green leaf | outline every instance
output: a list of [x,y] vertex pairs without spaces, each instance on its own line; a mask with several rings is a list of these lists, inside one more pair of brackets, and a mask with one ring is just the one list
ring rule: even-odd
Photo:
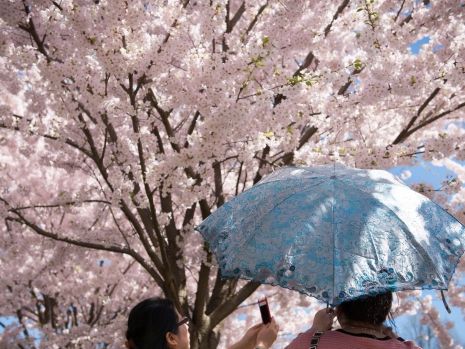
[[267,131],[263,133],[266,138],[270,138],[274,136],[274,132],[272,131]]
[[252,63],[257,67],[263,67],[265,65],[264,62],[264,57],[260,56],[256,57],[253,57],[252,59]]
[[268,36],[264,36],[262,39],[262,46],[265,47],[268,43],[269,45],[270,40]]

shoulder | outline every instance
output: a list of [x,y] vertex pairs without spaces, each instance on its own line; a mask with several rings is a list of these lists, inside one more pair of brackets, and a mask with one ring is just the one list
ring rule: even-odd
[[[401,339],[396,339],[388,337],[381,339],[375,339],[368,335],[357,335],[346,333],[340,330],[331,330],[323,332],[320,339],[324,342],[325,346],[340,348],[341,344],[357,345],[362,344],[364,345],[378,343],[377,345],[382,344],[385,348],[412,349],[423,349],[416,345],[414,341],[404,341]],[[315,332],[314,330],[310,329],[305,332],[299,334],[285,349],[308,349]]]
[[[301,333],[295,338],[291,342],[285,349],[308,349],[310,344],[316,333],[316,330],[310,329],[305,332]],[[316,337],[328,339],[343,337],[346,335],[337,331],[329,330],[324,332],[318,332]]]
[[291,343],[284,349],[308,349],[310,341],[315,333],[314,329],[310,329],[305,332],[301,333],[299,333],[297,337],[292,340]]

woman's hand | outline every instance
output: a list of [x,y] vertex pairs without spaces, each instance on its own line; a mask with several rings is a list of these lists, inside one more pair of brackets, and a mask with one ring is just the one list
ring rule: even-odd
[[257,336],[260,330],[266,326],[261,323],[260,323],[249,328],[240,340],[232,345],[229,349],[254,349],[256,348]]
[[271,346],[274,342],[276,340],[279,329],[279,327],[276,322],[274,318],[273,317],[271,322],[265,325],[262,325],[257,335],[256,346],[254,347],[262,349],[267,349],[271,347]]
[[325,308],[318,311],[317,312],[314,317],[312,328],[312,330],[317,331],[326,331],[331,329],[333,324],[334,319],[336,315],[334,310],[331,308]]

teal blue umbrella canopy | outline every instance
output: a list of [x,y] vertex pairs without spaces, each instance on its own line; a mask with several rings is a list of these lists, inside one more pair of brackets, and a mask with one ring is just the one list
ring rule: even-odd
[[264,284],[277,285],[315,297],[334,306],[346,300],[379,292],[419,289],[436,289],[445,290],[465,249],[465,227],[446,211],[429,199],[411,189],[391,174],[382,170],[366,170],[333,165],[316,167],[287,167],[277,170],[249,189],[225,204],[207,218],[196,228],[202,235],[215,255],[223,277],[254,280]]

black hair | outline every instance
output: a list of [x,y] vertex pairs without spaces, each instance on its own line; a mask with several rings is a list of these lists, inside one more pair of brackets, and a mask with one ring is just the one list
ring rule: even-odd
[[167,349],[166,337],[166,333],[171,332],[177,334],[178,330],[177,326],[178,318],[174,304],[171,300],[157,297],[145,299],[132,308],[129,314],[126,335],[128,341],[131,349]]
[[380,325],[384,323],[389,316],[392,305],[393,295],[392,297],[392,292],[385,292],[380,294],[365,296],[343,302],[337,306],[338,310],[349,320],[361,322],[374,325]]

